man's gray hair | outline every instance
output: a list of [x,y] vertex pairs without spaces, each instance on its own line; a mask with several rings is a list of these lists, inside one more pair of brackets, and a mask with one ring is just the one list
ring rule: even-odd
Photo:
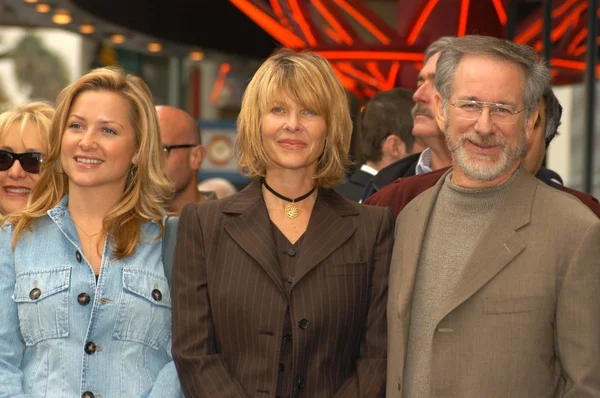
[[[525,87],[523,100],[527,117],[536,108],[539,100],[550,85],[550,72],[548,66],[543,63],[534,49],[528,46],[514,43],[510,41],[488,36],[476,35],[467,35],[454,40],[442,50],[436,66],[436,75],[435,84],[445,107],[451,94],[455,72],[462,58],[466,56],[482,56],[501,61],[511,62],[519,66],[525,74]],[[490,80],[494,80],[494,76],[490,76]]]
[[441,51],[453,41],[457,38],[453,36],[443,36],[430,44],[427,48],[424,53],[424,57],[423,64],[426,64],[429,59]]

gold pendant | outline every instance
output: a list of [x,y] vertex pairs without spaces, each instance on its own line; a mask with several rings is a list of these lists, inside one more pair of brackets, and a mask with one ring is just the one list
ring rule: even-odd
[[294,203],[288,203],[285,207],[285,213],[287,217],[292,219],[297,217],[299,214],[299,210],[298,206]]

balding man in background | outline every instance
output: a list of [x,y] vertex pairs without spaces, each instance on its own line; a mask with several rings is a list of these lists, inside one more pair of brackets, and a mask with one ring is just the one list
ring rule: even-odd
[[156,106],[161,133],[161,137],[165,154],[165,172],[174,185],[174,197],[168,209],[171,214],[179,215],[185,204],[192,202],[201,202],[208,199],[216,199],[214,192],[202,192],[197,189],[197,175],[205,156],[206,150],[201,144],[200,130],[194,118],[183,110],[170,106]]

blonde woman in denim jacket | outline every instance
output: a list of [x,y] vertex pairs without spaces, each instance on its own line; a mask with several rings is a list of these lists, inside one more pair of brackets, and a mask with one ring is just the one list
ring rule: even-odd
[[142,396],[175,397],[181,394],[178,380],[171,356],[171,299],[161,257],[164,207],[173,191],[164,174],[158,123],[150,91],[141,79],[116,69],[102,68],[91,71],[60,93],[51,131],[48,155],[44,159],[40,180],[33,189],[29,206],[7,218],[0,235],[0,397],[137,397]]

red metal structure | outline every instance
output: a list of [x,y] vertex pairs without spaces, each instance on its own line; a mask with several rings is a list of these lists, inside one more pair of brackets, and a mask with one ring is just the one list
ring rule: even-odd
[[[322,54],[330,61],[345,87],[361,99],[370,97],[376,92],[397,86],[414,87],[425,49],[429,43],[442,36],[458,36],[473,33],[504,37],[508,18],[506,9],[508,0],[427,0],[412,1],[397,0],[395,26],[391,25],[360,0],[228,0],[284,46],[298,49],[309,48]],[[586,17],[588,10],[587,0],[553,0],[551,31],[552,53],[551,63],[556,85],[582,81],[585,68]],[[541,7],[518,25],[515,42],[529,44],[541,52],[543,19]]]

